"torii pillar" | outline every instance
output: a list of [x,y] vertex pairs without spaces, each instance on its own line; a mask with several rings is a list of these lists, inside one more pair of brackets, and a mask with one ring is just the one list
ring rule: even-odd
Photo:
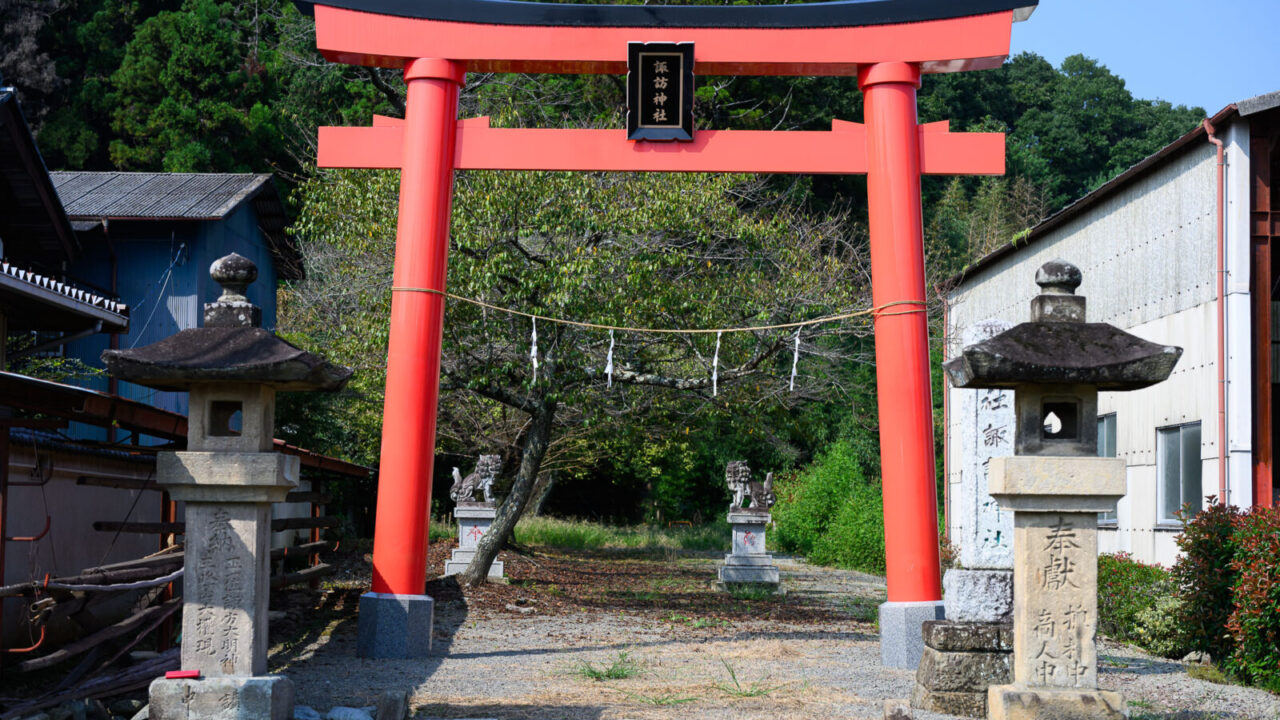
[[[359,654],[366,656],[422,656],[430,650],[431,600],[425,594],[427,537],[433,462],[453,170],[461,169],[868,174],[873,294],[875,325],[886,536],[888,599],[880,613],[882,661],[889,666],[915,668],[922,648],[920,624],[942,616],[920,192],[920,174],[1003,174],[1004,142],[1000,133],[949,133],[946,122],[918,125],[915,100],[922,73],[996,68],[1008,54],[1011,23],[1028,16],[1038,0],[886,0],[774,6],[604,6],[464,0],[411,4],[390,0],[328,0],[314,4],[318,48],[333,62],[404,68],[408,92],[405,119],[376,118],[372,128],[320,128],[319,167],[397,168],[402,171],[389,348],[372,590],[361,599]],[[856,75],[865,96],[865,125],[834,120],[830,131],[697,131],[692,142],[660,143],[627,140],[623,130],[491,129],[487,118],[457,121],[457,94],[465,72],[624,73],[629,42],[693,42],[697,73],[726,75]]]

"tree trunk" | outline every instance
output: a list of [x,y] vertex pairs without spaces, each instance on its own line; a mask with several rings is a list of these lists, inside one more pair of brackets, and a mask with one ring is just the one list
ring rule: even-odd
[[557,476],[555,471],[551,471],[546,474],[546,479],[541,488],[530,504],[525,514],[531,517],[535,517],[540,516],[544,505],[551,493],[555,485]]
[[509,493],[498,509],[490,530],[480,538],[474,558],[465,571],[459,574],[458,580],[463,585],[484,583],[487,579],[489,570],[499,551],[509,538],[529,499],[542,462],[548,448],[556,407],[553,401],[546,401],[533,415],[531,424],[522,453],[520,466],[514,483]]

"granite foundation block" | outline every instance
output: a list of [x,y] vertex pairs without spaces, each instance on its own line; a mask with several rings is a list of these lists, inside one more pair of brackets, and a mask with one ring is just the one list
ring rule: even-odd
[[197,679],[156,679],[150,686],[149,719],[154,720],[292,720],[295,695],[293,683],[284,676],[258,676],[254,677],[213,677]]
[[976,718],[985,718],[987,710],[987,693],[932,691],[917,683],[914,687],[911,699],[911,707],[934,712]]
[[925,645],[917,672],[912,701],[914,707],[933,711],[978,718],[987,717],[988,690],[989,686],[1008,684],[1013,680],[1012,624],[970,623],[943,620],[926,622],[922,625],[922,637]]
[[943,601],[889,602],[879,605],[878,617],[880,632],[881,663],[885,666],[906,669],[916,669],[919,665],[924,646],[922,632],[923,623],[927,621],[940,620],[944,617]]
[[434,602],[431,597],[424,595],[404,595],[370,592],[361,596],[359,603],[357,646],[357,656],[365,658],[417,658],[429,656],[431,648],[433,625]]
[[990,569],[982,570],[950,569],[943,575],[944,601],[947,619],[964,622],[995,623],[1010,621],[1013,607],[1013,570]]
[[1122,720],[1127,717],[1125,702],[1120,693],[1111,691],[1038,688],[1021,688],[1014,686],[999,686],[988,689],[989,720]]
[[718,569],[718,580],[723,583],[760,583],[776,585],[780,584],[780,573],[778,567],[771,565],[731,564],[725,564]]

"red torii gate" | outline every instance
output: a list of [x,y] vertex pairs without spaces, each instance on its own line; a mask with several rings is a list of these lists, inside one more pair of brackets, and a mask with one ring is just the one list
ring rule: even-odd
[[[868,174],[873,305],[925,302],[920,174],[1003,174],[1004,135],[996,133],[950,134],[946,122],[917,125],[916,94],[922,73],[994,68],[1008,55],[1012,21],[1026,18],[1039,0],[870,0],[777,6],[588,6],[485,0],[320,0],[314,4],[318,48],[332,62],[402,68],[408,88],[404,120],[376,118],[372,128],[320,128],[319,167],[399,168],[402,173],[393,285],[445,291],[453,171],[457,169]],[[630,42],[694,42],[696,72],[717,75],[856,76],[865,97],[865,125],[833,119],[831,131],[697,131],[692,143],[630,141],[623,130],[490,128],[488,118],[457,120],[458,92],[466,71],[624,74]],[[882,659],[891,664],[914,667],[911,651],[901,658],[884,644],[919,646],[921,633],[912,618],[931,617],[941,597],[926,315],[920,312],[875,316],[889,605],[924,606],[894,631],[882,627]],[[412,292],[393,295],[373,562],[373,595],[422,596],[425,590],[427,537],[437,412],[444,296]],[[375,640],[365,632],[394,633],[385,618],[361,610],[361,654],[395,656],[423,654],[406,622],[397,619],[404,638]]]

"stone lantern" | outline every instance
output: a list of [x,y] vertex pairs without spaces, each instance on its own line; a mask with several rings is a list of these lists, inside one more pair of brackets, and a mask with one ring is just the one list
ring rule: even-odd
[[1095,636],[1097,621],[1097,513],[1113,511],[1126,492],[1125,462],[1121,459],[1096,457],[1097,391],[1131,391],[1166,380],[1182,353],[1180,348],[1153,344],[1110,325],[1085,322],[1085,298],[1073,293],[1083,280],[1078,267],[1056,259],[1039,268],[1035,278],[1042,291],[1031,303],[1031,320],[967,348],[943,366],[956,387],[1013,389],[1015,414],[1014,456],[990,459],[989,493],[1014,516],[1013,684],[991,686],[988,691],[988,717],[993,719],[1072,718],[1124,718],[1127,710],[1119,693],[1098,690]]
[[233,253],[212,263],[210,276],[224,288],[220,298],[204,306],[204,327],[184,330],[156,343],[136,349],[104,351],[102,358],[112,376],[148,387],[190,393],[187,451],[158,453],[156,478],[175,501],[185,501],[186,538],[184,560],[181,668],[199,672],[200,679],[158,679],[151,685],[151,717],[155,720],[201,717],[216,720],[246,717],[283,720],[292,716],[293,690],[288,678],[266,675],[271,503],[281,501],[298,484],[299,458],[273,452],[275,396],[278,391],[339,390],[352,372],[295,347],[260,327],[261,311],[244,296],[245,289],[257,278],[257,267],[246,258]]

